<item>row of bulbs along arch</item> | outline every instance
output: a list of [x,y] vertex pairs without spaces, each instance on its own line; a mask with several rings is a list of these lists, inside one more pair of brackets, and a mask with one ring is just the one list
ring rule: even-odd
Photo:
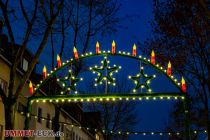
[[[152,50],[150,59],[144,58],[140,55],[137,57],[137,49],[135,43],[133,46],[132,54],[130,54],[130,52],[125,53],[127,52],[118,51],[118,53],[116,53],[116,48],[115,43],[113,40],[111,51],[100,51],[100,46],[98,41],[96,44],[96,51],[94,55],[92,52],[83,54],[79,57],[77,50],[75,47],[73,48],[74,56],[75,57],[62,63],[59,55],[57,55],[57,66],[54,70],[49,73],[47,73],[47,69],[45,65],[43,68],[43,80],[41,80],[39,84],[35,85],[34,86],[30,80],[29,87],[29,91],[31,95],[39,89],[40,85],[42,85],[43,81],[50,77],[52,75],[60,69],[65,66],[70,62],[72,62],[75,60],[79,60],[80,58],[84,58],[90,56],[98,55],[101,54],[118,55],[132,57],[136,57],[140,59],[147,63],[152,65],[159,70],[166,74],[173,82],[182,92],[186,92],[186,84],[184,78],[182,77],[181,81],[181,85],[178,81],[172,74],[171,66],[171,62],[169,60],[167,69],[165,69],[161,66],[160,65],[155,63],[155,54],[154,50]],[[97,73],[97,77],[98,76],[95,80],[95,86],[96,86],[103,83],[104,80],[108,83],[106,84],[111,84],[114,86],[116,85],[115,80],[116,79],[112,77],[113,73],[117,73],[121,68],[121,66],[117,66],[115,65],[112,67],[108,66],[109,62],[106,56],[105,56],[103,61],[101,61],[102,66],[98,67],[96,64],[94,67],[90,67],[90,69],[93,73]],[[142,88],[140,89],[146,88],[149,93],[153,91],[151,89],[149,86],[151,79],[155,78],[156,76],[157,75],[148,76],[148,75],[144,73],[144,71],[143,67],[141,67],[140,72],[135,76],[128,76],[128,78],[134,81],[135,87],[133,90],[134,94],[138,89]],[[63,86],[64,90],[65,91],[61,91],[61,94],[64,94],[66,92],[74,91],[75,94],[77,94],[76,86],[77,84],[76,83],[83,80],[83,78],[77,78],[73,75],[71,70],[69,70],[69,72],[68,76],[67,76],[62,79],[57,79],[58,83],[59,83]],[[142,78],[146,79],[144,83],[143,83],[139,80]],[[103,75],[102,71],[104,71],[105,69],[106,75]],[[68,81],[70,81],[70,85],[65,84]]]

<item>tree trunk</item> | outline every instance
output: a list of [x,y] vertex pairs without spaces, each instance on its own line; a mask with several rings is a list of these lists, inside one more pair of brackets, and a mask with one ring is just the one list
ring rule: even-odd
[[[4,103],[5,111],[5,130],[13,130],[14,128],[15,114],[15,104],[10,101],[8,102],[5,104]],[[10,137],[5,137],[5,140],[11,140],[14,138]]]

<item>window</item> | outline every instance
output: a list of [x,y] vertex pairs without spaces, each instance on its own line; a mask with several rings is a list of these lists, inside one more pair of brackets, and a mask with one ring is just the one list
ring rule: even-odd
[[38,111],[38,122],[41,123],[42,117],[42,110],[39,106]]
[[26,71],[28,70],[28,61],[27,60],[23,58],[22,67],[23,70]]
[[26,111],[26,106],[25,106],[21,103],[19,101],[18,106],[18,112],[21,113],[25,113]]
[[94,135],[96,136],[96,140],[100,140],[100,136],[98,134]]
[[7,86],[7,82],[4,80],[0,78],[0,88],[6,93]]
[[71,140],[71,132],[68,128],[64,129],[66,130],[65,133],[65,140]]
[[54,127],[54,117],[52,117],[52,123],[51,128],[53,131]]
[[0,125],[0,140],[4,140],[2,139],[3,137],[3,125]]
[[75,140],[75,132],[73,132],[73,137],[72,135],[73,139],[74,140]]
[[46,125],[47,128],[50,128],[50,114],[47,114],[47,118]]
[[61,132],[65,131],[64,130],[64,124],[61,124]]

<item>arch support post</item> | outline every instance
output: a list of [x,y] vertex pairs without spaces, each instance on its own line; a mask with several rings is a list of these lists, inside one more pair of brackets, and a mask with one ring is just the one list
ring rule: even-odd
[[185,95],[184,104],[184,113],[185,117],[184,115],[185,119],[184,117],[185,121],[185,125],[184,123],[185,127],[185,140],[191,140],[190,129],[190,123],[189,116],[190,118],[189,114],[190,116],[189,112],[189,108],[190,100],[187,94],[188,93],[184,93],[187,95]]

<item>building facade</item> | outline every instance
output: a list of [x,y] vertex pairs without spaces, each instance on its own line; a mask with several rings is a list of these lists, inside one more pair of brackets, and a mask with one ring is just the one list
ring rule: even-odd
[[[92,133],[86,129],[83,128],[80,121],[78,121],[82,119],[73,117],[62,108],[59,115],[59,120],[60,130],[65,135],[60,137],[60,140],[103,140],[103,135],[99,132]],[[30,124],[30,130],[52,130],[53,126],[53,121],[55,114],[55,104],[51,103],[47,103],[35,102],[32,106],[32,112]],[[2,48],[0,48],[0,86],[6,94],[7,92],[10,74],[10,70],[11,62],[10,64],[9,43],[6,41],[2,41]],[[27,105],[27,100],[30,95],[28,88],[28,82],[22,90],[22,92],[18,99],[18,101],[15,106],[16,110],[15,115],[15,119],[14,130],[24,130],[24,124]],[[19,85],[18,84],[25,71],[27,71],[29,63],[33,56],[29,51],[26,51],[21,60],[20,65],[17,70],[17,76],[15,80],[15,85]],[[4,140],[5,119],[4,106],[0,96],[0,140]],[[46,140],[46,137],[33,136],[28,139],[32,140]],[[56,137],[47,137],[47,140],[54,140]],[[33,70],[31,80],[33,80],[33,75],[36,75],[35,70]],[[24,137],[16,137],[15,140],[22,140]],[[8,40],[3,38],[2,38],[2,40]],[[46,93],[39,93],[44,95]],[[81,117],[83,116],[78,116]]]

